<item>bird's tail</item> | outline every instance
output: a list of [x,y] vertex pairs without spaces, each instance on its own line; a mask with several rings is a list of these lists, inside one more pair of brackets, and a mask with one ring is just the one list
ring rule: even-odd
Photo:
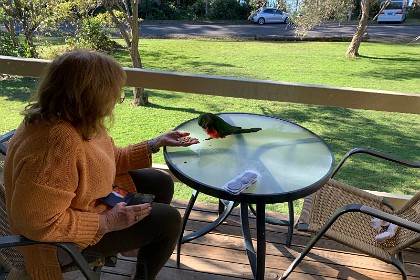
[[262,129],[260,128],[249,128],[245,129],[239,129],[232,134],[235,134],[250,133],[259,131]]

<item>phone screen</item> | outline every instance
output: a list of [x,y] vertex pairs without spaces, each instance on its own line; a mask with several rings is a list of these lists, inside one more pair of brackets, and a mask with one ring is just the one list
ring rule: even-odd
[[133,198],[126,204],[129,205],[135,205],[147,203],[152,203],[156,195],[150,194],[136,193]]

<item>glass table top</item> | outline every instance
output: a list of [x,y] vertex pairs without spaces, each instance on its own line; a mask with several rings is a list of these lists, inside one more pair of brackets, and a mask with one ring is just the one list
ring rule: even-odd
[[[330,148],[319,136],[300,126],[284,120],[263,115],[240,113],[217,114],[230,124],[244,128],[258,127],[262,129],[258,132],[230,135],[224,138],[205,140],[209,137],[198,124],[196,119],[189,120],[176,128],[177,130],[190,132],[191,136],[199,139],[201,143],[187,147],[165,147],[164,152],[165,160],[172,172],[183,182],[191,187],[200,191],[219,198],[242,202],[256,203],[260,202],[271,203],[290,201],[308,195],[321,187],[330,177],[334,163],[333,153]],[[239,195],[232,195],[224,190],[222,186],[243,172],[248,169],[257,171],[261,175],[256,182],[250,186]]]

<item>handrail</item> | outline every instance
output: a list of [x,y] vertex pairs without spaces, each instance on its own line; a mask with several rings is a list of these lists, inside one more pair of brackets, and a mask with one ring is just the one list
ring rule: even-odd
[[[127,74],[127,86],[133,86],[153,89],[221,96],[296,103],[347,108],[416,114],[420,114],[420,94],[363,89],[327,86],[280,82],[264,80],[248,79],[182,73],[131,68],[124,68]],[[49,60],[34,59],[0,56],[0,73],[24,76],[41,77],[49,64]]]

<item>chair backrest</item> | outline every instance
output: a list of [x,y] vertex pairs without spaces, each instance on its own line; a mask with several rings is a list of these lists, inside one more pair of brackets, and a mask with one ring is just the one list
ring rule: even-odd
[[[408,202],[395,212],[401,218],[420,224],[420,191],[412,197]],[[419,242],[420,242],[420,234],[418,231],[417,233],[403,228],[400,228],[396,235],[398,240],[396,247],[390,249],[390,253],[396,252]]]
[[[8,132],[4,135],[0,136],[0,151],[1,149],[0,158],[0,236],[7,236],[11,235],[9,224],[7,216],[6,204],[5,195],[5,190],[3,177],[3,173],[4,161],[7,150],[7,146],[8,142],[13,135],[15,131]],[[15,271],[19,271],[24,270],[24,260],[22,255],[13,247],[0,250],[0,264],[6,272]]]

